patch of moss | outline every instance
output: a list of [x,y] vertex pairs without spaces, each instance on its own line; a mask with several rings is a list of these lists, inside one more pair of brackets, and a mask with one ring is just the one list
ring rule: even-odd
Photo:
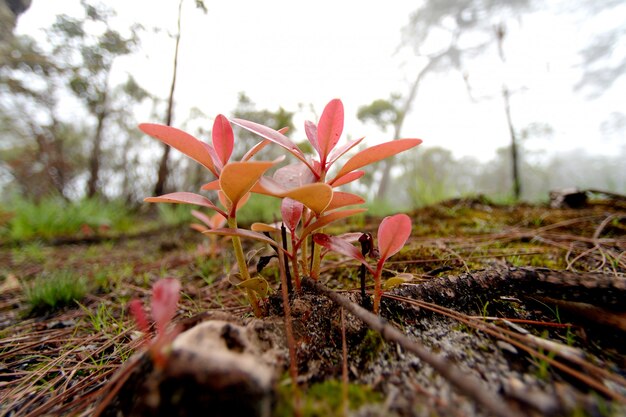
[[[323,417],[344,416],[342,395],[343,389],[341,381],[332,379],[312,385],[303,392],[302,401],[302,417]],[[383,398],[381,394],[372,390],[372,388],[366,385],[349,383],[348,386],[348,405],[349,409],[354,410],[358,409],[364,405],[368,404],[381,402]],[[294,410],[293,391],[291,385],[280,385],[278,393],[278,402],[273,413],[275,417],[294,416]]]
[[384,340],[378,331],[368,329],[363,339],[360,344],[356,347],[355,352],[356,357],[361,359],[365,363],[374,360],[379,353],[384,347]]

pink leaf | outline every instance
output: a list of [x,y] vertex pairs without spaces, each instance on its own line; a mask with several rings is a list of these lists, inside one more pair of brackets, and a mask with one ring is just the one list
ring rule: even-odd
[[226,218],[219,213],[215,213],[214,215],[210,217],[203,213],[199,211],[195,210],[191,210],[191,214],[210,228],[218,228],[223,226],[226,222]]
[[171,321],[175,315],[180,294],[181,285],[180,285],[179,281],[173,278],[163,278],[156,282],[153,287],[151,304],[152,306],[152,316],[155,322],[157,328],[157,332],[161,335],[165,334],[167,326]]
[[328,156],[339,140],[343,130],[344,118],[344,110],[342,102],[338,99],[332,99],[326,106],[320,118],[317,128],[317,137],[320,154],[320,160],[324,166]]
[[207,168],[216,176],[218,175],[214,162],[211,156],[212,147],[189,134],[181,130],[169,126],[157,124],[144,123],[138,126],[143,132],[160,140],[164,143],[178,150],[201,164]]
[[423,141],[420,139],[399,139],[370,147],[358,153],[350,158],[344,165],[337,174],[334,179],[329,182],[332,182],[346,174],[363,167],[419,145]]
[[[258,143],[249,150],[246,153],[242,158],[242,161],[245,161],[249,160],[255,155],[269,144],[273,142],[267,139],[265,139]],[[286,133],[289,129],[288,127],[285,127],[278,130],[278,132],[282,134]]]
[[235,118],[231,120],[232,123],[254,133],[279,145],[291,153],[297,158],[306,164],[312,170],[313,168],[311,167],[302,151],[288,138],[280,132],[263,125],[249,121]]
[[384,263],[387,259],[395,254],[403,247],[410,235],[412,228],[411,221],[408,215],[404,214],[396,214],[396,215],[385,217],[380,224],[378,230],[378,245],[380,256],[380,263]]
[[243,161],[247,161],[249,160],[260,151],[265,148],[268,144],[273,143],[267,139],[263,139],[262,141],[258,143],[250,149],[245,153],[241,160]]
[[208,230],[210,230],[209,228],[200,224],[195,223],[191,223],[189,227],[192,229],[201,233],[203,233]]
[[318,155],[322,155],[319,147],[318,138],[318,134],[317,127],[313,122],[309,121],[305,121],[305,131],[307,138],[312,146],[318,153]]
[[209,217],[205,214],[202,212],[195,210],[191,210],[191,212],[192,216],[193,216],[204,223],[206,226],[210,226],[211,221]]
[[338,237],[332,236],[322,233],[315,233],[312,238],[316,244],[333,251],[349,257],[358,261],[365,265],[366,267],[370,268],[366,260],[359,249],[350,243]]
[[129,304],[130,311],[134,318],[138,328],[141,332],[145,333],[149,333],[149,323],[144,309],[141,301],[137,299],[133,299]]
[[287,189],[291,189],[315,182],[315,177],[311,171],[309,170],[307,166],[301,163],[294,163],[296,164],[291,164],[278,168],[275,172],[272,177],[276,182]]
[[189,204],[198,205],[210,208],[214,210],[223,215],[227,215],[223,211],[216,206],[209,200],[205,197],[194,193],[186,192],[175,192],[156,197],[151,197],[143,199],[146,202],[155,202],[170,203]]
[[351,209],[347,210],[337,211],[320,216],[317,220],[306,227],[301,233],[300,237],[302,240],[311,233],[318,229],[322,228],[335,221],[366,211],[366,209]]
[[365,137],[361,137],[361,138],[354,140],[348,142],[340,147],[333,149],[328,158],[327,167],[331,166],[339,158],[355,146],[359,144]]
[[289,230],[293,232],[296,228],[301,219],[304,205],[300,202],[294,200],[290,198],[284,198],[281,203],[281,215],[284,222],[286,226]]
[[[353,171],[340,177],[333,179],[331,183],[330,181],[329,184],[333,187],[337,187],[341,186],[356,180],[362,177],[365,173],[364,171]],[[204,187],[201,189],[205,189]]]
[[216,118],[213,125],[212,136],[213,146],[218,157],[222,163],[222,167],[227,164],[233,151],[234,137],[232,128],[227,118],[220,114]]
[[[224,226],[226,224],[227,220],[226,218],[219,213],[214,213],[211,217],[209,226],[214,229],[220,228]],[[247,201],[247,197],[242,200],[245,204],[245,201]],[[240,204],[241,206],[241,201]]]

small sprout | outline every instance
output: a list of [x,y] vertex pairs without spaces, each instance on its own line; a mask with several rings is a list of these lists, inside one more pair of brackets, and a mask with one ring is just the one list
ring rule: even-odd
[[[350,243],[340,238],[327,235],[322,233],[318,233],[314,235],[314,241],[318,244],[328,249],[350,257],[362,263],[374,276],[375,285],[374,300],[374,312],[378,313],[382,293],[381,276],[384,264],[389,258],[398,252],[404,246],[410,235],[412,226],[410,218],[405,214],[395,214],[397,215],[385,217],[379,226],[378,233],[378,247],[379,257],[376,268],[372,268],[368,263],[363,254],[368,247],[369,238],[365,237],[359,240],[362,245],[361,252]],[[374,251],[370,248],[370,252]]]
[[[178,280],[171,278],[162,278],[153,285],[151,301],[151,313],[156,329],[156,335],[150,344],[149,350],[151,354],[156,366],[163,367],[167,359],[165,349],[181,330],[171,325],[172,320],[175,316],[180,295],[181,286]],[[139,329],[147,335],[149,332],[150,326],[142,304],[140,300],[135,299],[130,302],[129,307],[131,313],[134,317]]]

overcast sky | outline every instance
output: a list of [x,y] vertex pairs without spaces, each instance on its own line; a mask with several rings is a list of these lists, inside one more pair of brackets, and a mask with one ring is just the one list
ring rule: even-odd
[[[229,115],[236,105],[238,92],[244,91],[260,108],[298,110],[298,104],[312,105],[319,113],[331,98],[341,98],[346,108],[345,132],[354,137],[367,135],[367,143],[390,139],[389,135],[363,125],[355,118],[358,107],[379,98],[387,98],[391,92],[405,92],[416,67],[408,50],[396,53],[401,42],[401,29],[407,22],[416,2],[398,1],[384,3],[367,0],[356,2],[321,0],[306,3],[283,0],[207,2],[208,15],[195,10],[191,0],[187,0],[184,9],[175,123],[182,123],[191,107],[197,107],[211,117],[219,113]],[[513,89],[520,90],[512,99],[513,123],[520,129],[532,122],[550,123],[555,133],[551,139],[532,139],[526,144],[534,150],[563,151],[583,148],[587,152],[614,155],[624,146],[624,135],[603,136],[598,126],[614,112],[623,112],[626,93],[626,76],[601,98],[590,101],[571,88],[580,75],[578,50],[589,40],[590,25],[585,26],[577,16],[555,18],[550,12],[524,18],[510,27],[511,34],[506,41],[507,64],[504,69],[493,56],[472,67],[468,73],[479,102],[471,102],[459,73],[442,74],[426,77],[403,130],[403,137],[422,137],[426,146],[440,146],[453,150],[456,156],[471,155],[487,161],[496,149],[510,143],[499,90],[503,78]],[[146,32],[140,53],[122,61],[117,68],[120,79],[129,71],[152,93],[166,97],[170,82],[173,41],[162,34],[150,36]],[[107,3],[117,11],[120,24],[132,22],[173,31],[176,23],[177,0],[112,0]],[[19,21],[18,32],[42,37],[40,28],[50,25],[57,13],[73,14],[80,10],[79,0],[34,0],[30,9]],[[315,117],[304,109],[298,113],[297,122]]]

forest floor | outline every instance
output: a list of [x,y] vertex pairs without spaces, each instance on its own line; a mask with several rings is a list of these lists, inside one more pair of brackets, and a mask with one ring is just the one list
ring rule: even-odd
[[[626,203],[612,200],[592,201],[578,209],[557,209],[539,205],[495,205],[484,199],[454,200],[409,212],[414,230],[406,247],[387,263],[386,278],[400,271],[413,279],[385,293],[380,316],[415,343],[443,360],[446,367],[477,381],[476,388],[520,415],[626,416]],[[183,227],[136,235],[30,243],[0,246],[0,416],[92,416],[125,363],[132,362],[143,343],[127,310],[129,300],[139,298],[149,304],[151,285],[161,277],[178,277],[183,289],[175,321],[188,328],[204,320],[216,318],[275,335],[264,338],[273,352],[275,377],[271,416],[294,415],[294,407],[278,280],[269,278],[273,293],[264,305],[264,318],[254,319],[244,293],[227,282],[233,262],[228,241],[211,248],[203,235]],[[310,289],[291,300],[303,416],[487,416],[493,413],[409,350],[383,338],[347,312],[342,320],[342,309],[326,297]],[[63,274],[85,285],[86,291],[79,301],[53,310],[33,307],[28,294]],[[340,257],[326,256],[319,282],[350,299],[359,302],[357,264]],[[363,216],[328,231],[376,232],[380,219]],[[349,411],[343,408],[342,386],[343,364],[342,333],[346,334]],[[275,265],[263,271],[267,277],[277,276]]]

